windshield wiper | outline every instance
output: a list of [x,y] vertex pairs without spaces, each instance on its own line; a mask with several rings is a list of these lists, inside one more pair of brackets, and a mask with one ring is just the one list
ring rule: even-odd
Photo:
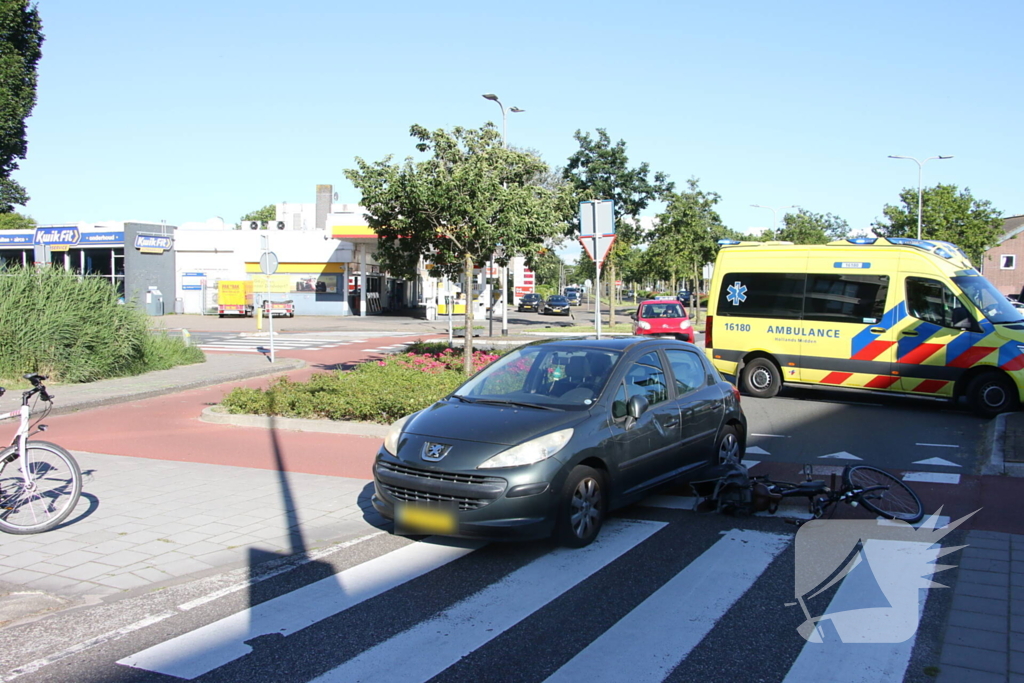
[[456,394],[451,394],[446,398],[455,398],[467,403],[476,403],[479,401],[476,399],[472,399],[468,397],[462,395]]
[[474,402],[489,404],[506,405],[547,410],[564,412],[564,410],[556,407],[537,404],[498,399],[475,399]]

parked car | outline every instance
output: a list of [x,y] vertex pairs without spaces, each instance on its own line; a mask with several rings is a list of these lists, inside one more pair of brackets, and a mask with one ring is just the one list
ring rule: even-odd
[[505,355],[438,402],[393,424],[375,459],[373,506],[382,516],[396,521],[396,532],[494,539],[533,539],[554,536],[565,545],[581,548],[595,539],[609,511],[639,500],[666,483],[701,472],[706,466],[742,461],[748,431],[737,388],[723,380],[699,349],[685,342],[629,338],[541,341],[523,346]]
[[679,340],[692,342],[694,340],[693,329],[683,305],[672,297],[661,297],[642,301],[635,312],[631,313],[630,317],[633,321],[633,334],[641,336],[668,336]]
[[682,289],[678,291],[677,296],[678,300],[684,304],[685,307],[691,305],[693,295],[689,290]]
[[569,299],[562,295],[552,295],[545,301],[541,312],[544,314],[554,314],[571,315]]
[[530,311],[538,312],[541,310],[543,303],[542,297],[538,294],[534,293],[528,293],[523,296],[518,305],[517,309],[519,312]]
[[565,295],[566,298],[572,306],[578,306],[582,305],[582,298],[579,292],[574,290],[569,290]]

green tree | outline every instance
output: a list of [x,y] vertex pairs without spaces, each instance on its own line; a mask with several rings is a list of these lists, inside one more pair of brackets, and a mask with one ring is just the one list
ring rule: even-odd
[[559,284],[562,271],[564,264],[558,255],[551,249],[544,248],[532,261],[531,269],[534,271],[536,278],[538,284],[553,285],[557,288]]
[[[644,240],[640,227],[639,215],[651,202],[662,198],[673,190],[674,185],[664,173],[658,172],[652,175],[648,163],[643,163],[630,169],[625,143],[622,139],[613,145],[605,129],[598,128],[596,140],[578,130],[573,135],[581,147],[569,157],[564,174],[581,201],[610,199],[614,201],[616,228],[616,242],[605,262],[610,282],[616,280],[616,267],[631,247]],[[570,230],[578,235],[578,216]],[[610,312],[610,324],[614,325],[614,307]]]
[[671,194],[664,212],[659,215],[648,251],[652,274],[670,282],[671,290],[676,291],[677,278],[692,279],[695,288],[699,285],[703,265],[714,261],[719,249],[718,240],[733,235],[725,227],[714,207],[720,202],[720,195],[699,189],[699,179],[691,178],[687,183],[687,191]]
[[797,213],[786,213],[783,218],[783,225],[776,239],[784,241],[790,241],[796,244],[825,244],[831,241],[845,239],[849,233],[849,224],[844,220],[831,214],[819,214],[808,211],[799,207]]
[[0,213],[0,231],[9,230],[34,230],[38,223],[32,218],[15,212],[9,213]]
[[[973,263],[980,264],[986,249],[993,245],[1001,234],[1002,222],[1001,213],[992,206],[991,201],[974,199],[968,187],[960,191],[957,186],[940,184],[932,188],[924,188],[922,195],[922,238],[951,242],[964,250]],[[917,237],[917,191],[907,188],[900,193],[901,206],[886,205],[883,211],[886,217],[873,223],[873,232],[884,237]]]
[[30,198],[24,188],[10,177],[19,168],[18,161],[27,157],[26,122],[36,103],[37,69],[43,41],[42,26],[37,7],[26,0],[0,0],[0,213],[13,213],[15,205],[25,205]]
[[[367,220],[378,236],[377,258],[388,271],[411,278],[421,257],[431,264],[433,274],[454,278],[462,274],[468,304],[472,303],[473,268],[482,266],[501,245],[504,255],[496,261],[503,266],[516,254],[535,255],[547,241],[562,233],[575,208],[570,187],[547,189],[533,182],[546,171],[546,165],[535,155],[505,148],[493,123],[476,130],[457,127],[449,131],[441,129],[432,132],[416,124],[409,130],[419,152],[431,154],[426,160],[417,162],[410,157],[402,164],[393,163],[391,155],[373,164],[356,157],[357,169],[346,169],[345,175],[362,194],[361,204],[368,212]],[[465,325],[465,373],[472,372],[472,305],[467,305]]]
[[257,221],[261,223],[260,229],[267,229],[268,223],[272,221],[276,220],[276,206],[271,204],[243,215],[235,225],[235,229],[241,229],[245,223],[252,221]]

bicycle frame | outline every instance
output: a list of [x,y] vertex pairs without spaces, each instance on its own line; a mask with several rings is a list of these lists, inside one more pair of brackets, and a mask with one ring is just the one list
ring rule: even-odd
[[0,474],[5,469],[7,465],[20,457],[26,458],[23,469],[25,481],[30,482],[29,464],[27,460],[27,442],[30,435],[30,415],[29,400],[32,396],[40,391],[39,387],[35,387],[22,393],[22,404],[18,410],[0,414],[0,420],[15,417],[20,417],[20,424],[10,446],[17,446],[16,450],[7,457],[0,461]]

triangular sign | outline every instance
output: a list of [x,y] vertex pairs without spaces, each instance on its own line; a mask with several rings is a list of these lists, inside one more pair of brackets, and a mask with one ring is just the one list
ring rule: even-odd
[[600,265],[602,264],[614,243],[616,236],[613,234],[609,235],[596,235],[596,257],[595,254],[595,239],[593,236],[581,237],[579,239],[582,245],[592,260]]
[[863,459],[844,451],[841,452],[839,452],[827,455],[819,456],[819,459],[831,459],[854,460],[861,460]]

